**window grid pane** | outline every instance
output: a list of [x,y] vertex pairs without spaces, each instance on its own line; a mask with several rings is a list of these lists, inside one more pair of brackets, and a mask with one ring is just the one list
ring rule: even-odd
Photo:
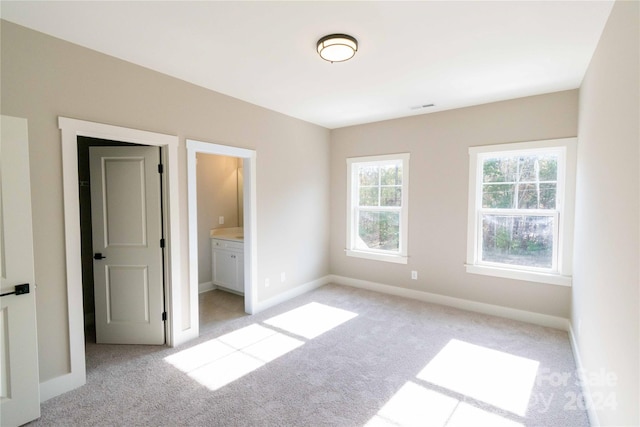
[[358,165],[358,192],[359,196],[358,203],[358,207],[401,206],[402,196],[402,166],[401,162],[394,162],[381,165]]
[[382,251],[399,252],[400,244],[400,211],[396,209],[382,210],[357,209],[356,219],[358,239],[356,239],[356,249]]
[[525,209],[556,209],[557,169],[558,155],[546,153],[536,155],[532,154],[524,155],[490,157],[483,160],[482,169],[482,208]]
[[481,261],[484,262],[545,269],[553,269],[555,265],[555,250],[557,235],[557,215],[528,215],[516,214],[510,215],[481,213],[480,218],[482,231],[481,248]]
[[360,187],[359,192],[359,200],[358,205],[362,207],[372,207],[379,206],[379,187],[372,187]]
[[386,165],[381,168],[380,179],[380,185],[402,185],[402,166],[399,162],[398,163]]
[[362,186],[379,185],[379,167],[375,165],[371,166],[366,166],[362,165],[358,167],[359,183]]

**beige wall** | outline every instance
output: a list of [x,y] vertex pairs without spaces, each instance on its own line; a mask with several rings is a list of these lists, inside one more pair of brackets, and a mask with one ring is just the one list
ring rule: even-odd
[[[179,165],[181,236],[187,236],[186,159],[185,137],[257,150],[257,219],[258,283],[262,285],[268,276],[273,284],[268,288],[258,287],[258,300],[262,301],[281,292],[329,274],[328,246],[329,224],[329,130],[222,95],[165,75],[2,21],[1,68],[1,114],[27,118],[29,125],[36,282],[41,382],[69,372],[62,186],[61,142],[56,118],[63,116],[180,136]],[[188,239],[183,237],[180,252],[184,286],[188,287]],[[287,271],[287,282],[282,284],[277,279],[281,271]]]
[[[616,394],[619,410],[599,413],[602,424],[640,424],[638,413],[638,313],[640,193],[638,115],[638,2],[617,2],[579,94],[575,90],[334,130],[327,130],[2,21],[1,113],[29,119],[41,381],[68,373],[68,350],[60,135],[56,125],[58,115],[177,135],[181,138],[179,163],[181,231],[187,237],[185,137],[257,150],[258,283],[260,301],[329,273],[572,319],[585,368],[610,370],[618,375]],[[464,271],[467,232],[468,146],[576,136],[579,132],[575,270],[573,288],[473,275]],[[411,157],[409,264],[399,265],[345,257],[346,157],[410,151]],[[182,240],[183,283],[188,284],[188,241]],[[410,279],[411,269],[420,272],[417,282]],[[281,271],[287,272],[287,283],[279,283]],[[270,288],[263,287],[265,277],[272,279]]]
[[[199,284],[212,281],[210,234],[210,229],[235,227],[239,226],[238,213],[238,159],[233,157],[221,156],[202,153],[197,153],[196,179],[197,183],[197,200],[198,210],[197,214],[198,228],[198,258]],[[224,225],[219,225],[219,216],[224,216]]]
[[[331,270],[333,274],[443,295],[567,318],[570,310],[570,288],[469,274],[464,269],[467,250],[468,149],[473,146],[577,136],[577,91],[575,90],[375,123],[339,129],[332,131],[331,162],[332,229],[331,238]],[[346,233],[346,158],[350,157],[400,152],[411,152],[409,195],[409,261],[407,265],[379,262],[345,256]],[[410,270],[418,270],[418,281],[410,279]]]
[[592,373],[602,371],[617,375],[616,386],[604,385],[591,387],[595,398],[613,396],[618,406],[617,410],[601,405],[596,407],[601,425],[640,425],[639,323],[640,245],[640,89],[639,44],[640,12],[639,2],[618,2],[614,6],[580,90],[580,110],[576,207],[577,211],[575,241],[576,245],[572,321],[585,371]]

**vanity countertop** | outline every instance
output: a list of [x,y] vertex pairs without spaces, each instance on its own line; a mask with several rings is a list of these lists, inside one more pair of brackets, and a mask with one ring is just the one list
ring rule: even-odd
[[210,238],[214,238],[218,239],[235,241],[240,242],[244,242],[244,232],[243,227],[233,227],[229,228],[210,229]]

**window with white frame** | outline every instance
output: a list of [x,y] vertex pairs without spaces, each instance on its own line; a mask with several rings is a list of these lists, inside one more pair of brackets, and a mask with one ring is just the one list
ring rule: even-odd
[[409,153],[399,154],[353,158],[347,159],[347,245],[346,254],[350,256],[407,264],[408,189],[409,179]]
[[571,259],[576,138],[562,139],[477,147],[470,148],[470,170],[467,272],[563,285],[571,285]]

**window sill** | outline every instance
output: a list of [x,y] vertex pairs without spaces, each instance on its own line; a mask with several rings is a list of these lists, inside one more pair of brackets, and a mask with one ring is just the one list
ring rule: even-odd
[[572,277],[558,274],[545,273],[519,270],[515,269],[502,268],[490,266],[485,266],[469,264],[465,264],[467,273],[477,274],[526,281],[571,287],[572,285]]
[[351,250],[345,250],[347,256],[348,256],[380,261],[395,263],[403,264],[407,264],[408,260],[406,256],[395,255],[391,255],[375,253],[359,251]]

